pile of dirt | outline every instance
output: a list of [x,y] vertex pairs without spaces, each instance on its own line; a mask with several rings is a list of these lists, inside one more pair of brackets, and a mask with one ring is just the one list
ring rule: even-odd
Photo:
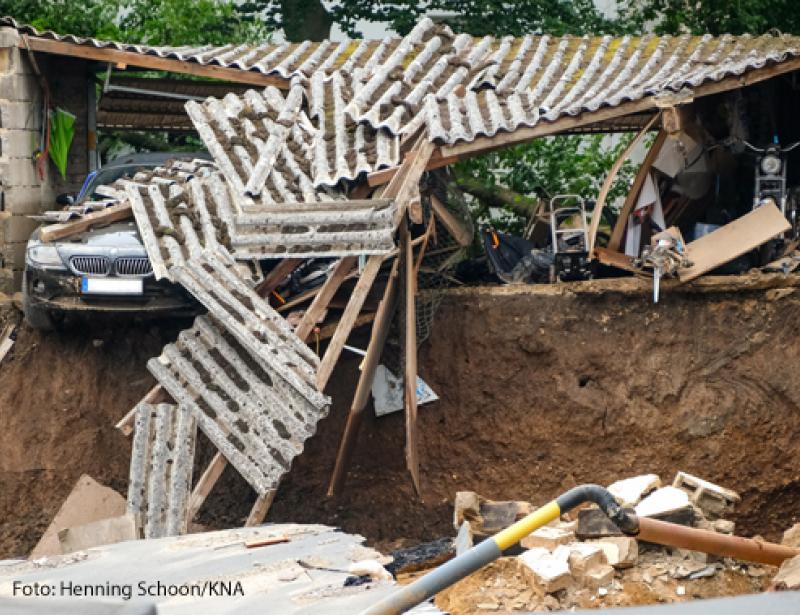
[[[328,523],[362,535],[383,551],[452,534],[452,499],[457,490],[473,490],[496,500],[518,499],[540,504],[576,484],[587,482],[607,484],[619,478],[650,471],[666,476],[680,469],[734,489],[744,496],[736,514],[737,533],[779,539],[782,531],[797,521],[800,501],[800,458],[790,453],[800,433],[800,375],[791,368],[800,353],[800,292],[765,290],[707,293],[667,292],[655,307],[646,288],[633,292],[596,292],[518,288],[477,288],[447,293],[420,357],[420,372],[442,399],[419,409],[422,500],[415,497],[404,461],[404,419],[401,413],[377,419],[367,412],[343,495],[329,500],[325,494],[358,372],[359,356],[344,355],[328,387],[335,404],[281,486],[267,520]],[[13,353],[0,367],[0,556],[24,555],[35,542],[80,474],[85,472],[125,494],[130,443],[112,425],[154,385],[144,365],[187,323],[119,324],[85,323],[68,332],[43,336],[22,327]],[[256,496],[243,480],[229,467],[201,510],[199,522],[213,528],[241,524]],[[367,341],[363,330],[348,341],[363,348]]]

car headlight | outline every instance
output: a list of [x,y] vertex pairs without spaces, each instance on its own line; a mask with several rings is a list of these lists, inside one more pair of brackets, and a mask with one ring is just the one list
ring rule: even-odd
[[779,157],[772,155],[768,155],[762,158],[760,166],[763,173],[771,175],[775,175],[779,173],[781,169],[781,161]]
[[49,245],[34,245],[27,248],[27,259],[33,265],[40,268],[51,269],[66,269],[60,256],[55,246]]

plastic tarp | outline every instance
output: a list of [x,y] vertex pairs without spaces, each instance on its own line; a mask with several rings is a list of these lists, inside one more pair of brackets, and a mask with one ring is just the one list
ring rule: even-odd
[[60,107],[50,111],[50,140],[49,151],[50,157],[61,174],[62,179],[66,179],[66,170],[69,151],[74,137],[74,127],[76,116]]

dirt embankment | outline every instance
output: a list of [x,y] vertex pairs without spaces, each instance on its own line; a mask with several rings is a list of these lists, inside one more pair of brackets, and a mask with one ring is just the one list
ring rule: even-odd
[[[333,408],[281,487],[268,520],[329,523],[363,535],[382,548],[451,534],[452,497],[457,490],[474,490],[491,499],[523,499],[540,503],[581,482],[607,483],[636,473],[655,472],[668,482],[679,468],[741,491],[737,531],[775,539],[797,519],[800,501],[800,457],[794,453],[800,430],[800,373],[795,369],[800,351],[800,290],[784,294],[760,290],[737,294],[668,294],[654,307],[647,292],[551,296],[498,288],[466,290],[448,295],[438,311],[432,337],[421,350],[420,371],[442,400],[420,408],[420,449],[423,501],[416,500],[404,465],[404,417],[365,418],[344,495],[336,501],[324,497],[357,373],[358,357],[345,356],[332,378]],[[0,369],[0,557],[24,554],[34,543],[82,471],[125,493],[130,443],[113,429],[113,424],[153,385],[144,365],[178,331],[174,324],[108,328],[87,325],[69,333],[44,337],[22,328],[13,354]],[[255,495],[230,467],[208,499],[199,521],[217,527],[242,523]],[[365,340],[354,335],[349,342],[364,347]]]
[[78,323],[68,332],[43,335],[21,325],[14,348],[0,367],[0,527],[0,557],[24,556],[36,543],[80,475],[85,473],[126,494],[130,443],[113,426],[154,384],[144,365],[177,331],[174,326],[140,325],[121,325],[119,320],[100,320]]
[[[333,522],[385,545],[397,538],[426,539],[451,534],[452,497],[457,490],[473,490],[493,499],[520,499],[541,503],[574,485],[586,482],[608,483],[622,477],[653,471],[669,482],[680,469],[738,490],[744,496],[737,517],[739,532],[779,539],[781,532],[797,521],[800,509],[800,457],[795,453],[800,431],[800,374],[796,368],[800,351],[800,291],[763,290],[737,294],[666,294],[658,306],[653,305],[648,292],[544,296],[508,289],[468,289],[448,296],[437,313],[433,334],[420,353],[420,373],[441,396],[441,402],[420,408],[420,455],[424,504],[414,498],[404,463],[403,417],[397,415],[365,422],[345,493],[338,503],[324,501],[324,492],[349,399],[339,394],[331,417],[320,426],[320,435],[310,442],[279,494],[271,517],[284,520]],[[336,374],[343,382],[355,379],[355,361]]]

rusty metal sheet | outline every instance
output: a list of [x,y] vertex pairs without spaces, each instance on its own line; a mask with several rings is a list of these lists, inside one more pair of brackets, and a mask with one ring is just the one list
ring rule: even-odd
[[191,489],[196,433],[196,420],[186,406],[141,403],[136,407],[135,427],[131,457],[127,511],[141,518],[145,538],[158,538],[186,533],[188,528],[188,506]]

